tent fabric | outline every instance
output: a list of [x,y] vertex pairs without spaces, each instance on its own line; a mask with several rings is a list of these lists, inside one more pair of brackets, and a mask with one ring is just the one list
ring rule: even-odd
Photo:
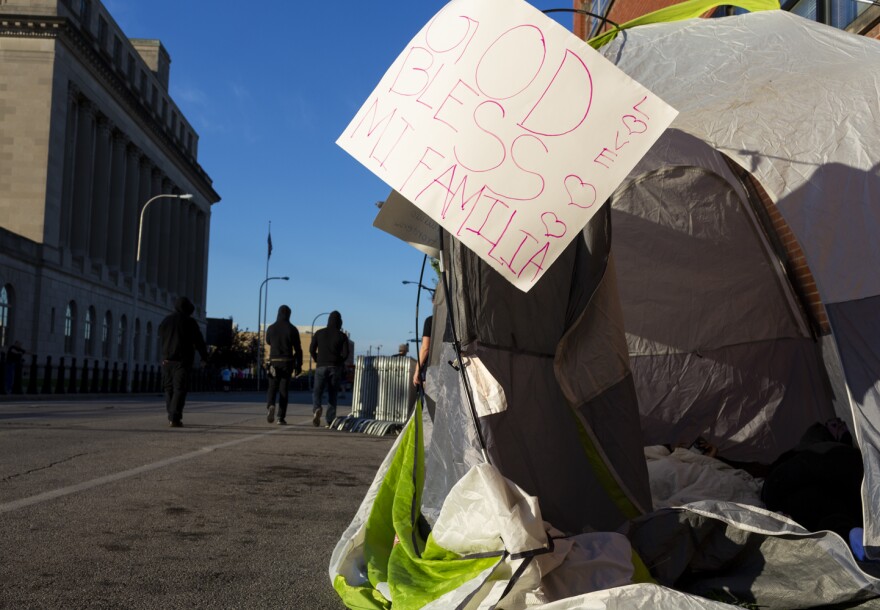
[[676,129],[669,129],[611,198],[615,258],[618,262],[619,287],[631,364],[647,444],[689,444],[700,435],[706,438],[731,460],[770,462],[794,444],[811,424],[835,415],[823,372],[820,347],[814,340],[796,298],[748,200],[748,195],[719,153],[701,141]]
[[[804,253],[830,319],[832,332],[841,356],[856,436],[865,461],[866,483],[863,494],[864,506],[876,506],[876,484],[878,475],[877,392],[880,369],[876,359],[857,360],[865,353],[864,342],[877,335],[877,297],[880,293],[880,274],[870,271],[880,267],[880,242],[875,238],[880,221],[880,165],[877,151],[880,144],[880,94],[880,43],[816,23],[782,11],[768,11],[721,19],[684,21],[629,29],[601,51],[623,71],[680,111],[671,127],[699,139],[745,168],[760,183],[796,237]],[[874,512],[865,508],[865,545],[868,556],[880,559],[880,530]],[[859,312],[859,318],[830,314],[831,310]]]
[[880,592],[880,579],[863,571],[854,559],[845,541],[831,532],[809,532],[781,515],[752,506],[718,501],[703,501],[676,508],[658,510],[631,523],[628,537],[661,585],[710,599],[742,602],[766,609],[819,608],[843,603],[848,607],[878,607],[877,597]]
[[857,411],[854,431],[863,455],[865,468],[862,490],[865,530],[865,548],[869,557],[880,558],[880,523],[877,519],[877,509],[880,505],[880,433],[880,333],[880,297],[845,303],[835,304],[828,307],[828,313],[834,327],[851,397]]
[[862,269],[880,267],[880,243],[875,239],[880,211],[872,202],[880,200],[880,181],[876,145],[880,138],[877,101],[880,96],[880,42],[819,24],[785,11],[767,11],[715,20],[691,20],[630,29],[602,49],[601,53],[680,112],[672,126],[705,141],[753,174],[767,191],[802,245],[825,304],[880,295],[880,274],[864,274]]
[[[508,403],[505,411],[477,418],[490,462],[526,492],[541,497],[543,516],[563,532],[579,532],[588,529],[614,530],[631,517],[650,508],[650,494],[634,392],[618,394],[616,404],[590,399],[618,385],[626,370],[620,363],[602,373],[585,361],[555,362],[561,339],[586,344],[593,340],[589,320],[620,318],[617,296],[594,298],[595,294],[614,289],[606,272],[608,240],[608,209],[596,215],[532,290],[524,294],[455,240],[443,240],[444,260],[450,266],[449,301],[464,358],[477,357],[500,384]],[[555,372],[559,366],[568,367],[563,374],[572,381],[595,375],[586,395],[565,396]],[[600,348],[614,348],[624,363],[626,358],[620,322],[602,331],[619,333],[615,344],[606,338]],[[442,498],[442,490],[435,490],[434,472],[430,472],[425,495]],[[451,436],[440,419],[434,422],[433,434],[445,438]],[[598,435],[591,432],[591,418],[615,433]],[[446,456],[458,464],[459,453]],[[602,409],[589,416],[590,406]]]

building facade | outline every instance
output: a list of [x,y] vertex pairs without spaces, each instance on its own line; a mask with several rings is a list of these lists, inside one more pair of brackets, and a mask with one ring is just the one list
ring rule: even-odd
[[0,347],[17,341],[39,358],[97,360],[113,365],[155,366],[160,356],[156,329],[178,296],[189,296],[196,308],[195,317],[205,326],[210,207],[221,199],[197,160],[198,136],[168,94],[171,58],[159,40],[127,39],[100,0],[0,0]]

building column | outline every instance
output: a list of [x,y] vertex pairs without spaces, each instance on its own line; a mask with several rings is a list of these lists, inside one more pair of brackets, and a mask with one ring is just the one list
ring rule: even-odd
[[[162,200],[152,203],[147,214],[150,218],[145,218],[145,222],[149,227],[149,241],[150,247],[147,267],[149,284],[158,287],[161,255],[160,248],[163,227]],[[153,167],[151,174],[151,198],[161,193],[162,175],[160,169]]]
[[198,207],[190,202],[187,209],[186,220],[182,231],[185,247],[185,275],[182,282],[181,294],[183,294],[193,298],[195,282],[197,258],[196,253],[197,243],[196,236]]
[[122,236],[121,249],[121,267],[124,273],[133,277],[136,254],[140,188],[140,164],[141,152],[135,145],[129,145],[125,150],[125,161],[126,165],[124,193],[124,207],[121,231]]
[[117,130],[113,132],[111,146],[111,181],[110,185],[106,256],[106,261],[109,266],[117,270],[122,268],[122,248],[126,217],[126,183],[128,179],[128,172],[126,154],[128,139],[123,133]]
[[93,182],[89,239],[89,256],[94,262],[104,263],[108,237],[108,219],[110,204],[110,184],[112,175],[111,140],[112,125],[104,116],[97,118],[95,149],[95,161],[93,169]]
[[176,200],[172,202],[173,206],[171,210],[169,252],[168,280],[167,284],[169,293],[176,295],[181,294],[180,283],[180,279],[182,275],[182,266],[184,263],[181,253],[181,246],[182,224],[185,218],[186,207],[188,202],[185,200]]
[[197,308],[204,312],[204,298],[206,286],[207,237],[207,219],[205,213],[200,211],[197,216],[195,237],[196,245],[196,271],[194,279],[193,292],[192,299]]
[[135,245],[138,239],[137,234],[138,228],[140,228],[141,254],[139,265],[139,278],[141,284],[146,285],[148,281],[148,262],[152,252],[150,241],[150,215],[152,211],[148,210],[143,219],[143,225],[140,224],[140,216],[144,206],[151,197],[151,178],[152,166],[150,161],[146,156],[142,156],[139,161],[139,187],[136,211],[137,211]]
[[[180,205],[181,201],[165,198],[156,203],[161,207],[160,226],[160,234],[158,284],[161,290],[170,293],[173,289],[171,282],[173,261],[171,257],[171,252],[173,248],[173,229],[176,207]],[[160,193],[173,193],[170,180],[163,178],[160,183]]]
[[76,150],[80,92],[78,88],[71,83],[68,88],[64,159],[61,210],[61,216],[59,226],[58,244],[69,248],[71,239],[71,222],[73,211],[73,198],[76,164]]
[[82,99],[79,104],[76,152],[76,169],[74,177],[73,208],[71,222],[71,249],[75,254],[85,255],[87,247],[91,210],[94,160],[95,122],[96,107],[88,100]]

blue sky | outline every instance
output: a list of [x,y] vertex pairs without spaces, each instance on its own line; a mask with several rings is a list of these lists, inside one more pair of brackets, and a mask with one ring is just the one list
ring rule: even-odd
[[[446,3],[427,0],[384,0],[372,3],[257,0],[247,3],[229,0],[104,0],[105,5],[127,37],[160,39],[171,57],[170,93],[199,135],[199,161],[223,199],[212,210],[207,309],[208,317],[232,318],[240,328],[256,330],[260,285],[266,277],[267,232],[271,220],[273,251],[269,264],[270,276],[290,276],[290,281],[269,281],[269,321],[282,303],[292,306],[294,324],[308,327],[317,315],[319,326],[333,308],[340,311],[358,353],[396,353],[397,345],[416,336],[416,287],[401,282],[418,279],[424,255],[372,226],[377,202],[386,198],[390,189],[334,143],[389,66],[419,29]],[[571,0],[529,2],[538,9],[571,7]],[[417,327],[430,312],[430,303],[422,296]],[[571,13],[559,13],[552,15],[570,29]]]

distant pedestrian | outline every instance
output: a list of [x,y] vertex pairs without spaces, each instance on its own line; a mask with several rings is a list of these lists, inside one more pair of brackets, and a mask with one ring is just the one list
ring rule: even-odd
[[421,343],[417,358],[417,362],[413,378],[413,385],[420,386],[424,381],[428,365],[431,339],[433,320],[433,315],[427,317],[424,322]]
[[224,366],[224,367],[221,371],[221,378],[224,392],[229,392],[231,384],[232,376],[232,372],[228,366]]
[[[276,322],[269,326],[266,332],[266,342],[270,346],[269,357],[269,375],[267,399],[267,422],[282,425],[287,423],[285,419],[288,403],[289,383],[292,376],[301,373],[303,355],[298,329],[290,323],[291,311],[290,307],[286,305],[281,305],[278,310]],[[276,395],[278,399],[278,409],[276,417]]]
[[409,347],[407,343],[404,343],[399,345],[398,353],[395,355],[400,357],[404,357],[408,355]]
[[12,392],[16,378],[20,378],[23,360],[23,356],[26,352],[19,341],[15,341],[8,349],[7,354],[6,366],[5,387],[6,393],[9,394]]
[[162,383],[165,397],[168,420],[171,427],[182,427],[182,415],[188,388],[188,380],[196,350],[200,354],[202,366],[206,363],[208,356],[205,341],[197,322],[191,317],[195,307],[187,297],[179,297],[174,304],[174,312],[168,315],[159,325],[158,333],[162,346]]
[[341,330],[342,326],[341,314],[334,310],[329,314],[327,327],[319,330],[312,336],[309,350],[312,360],[316,365],[313,394],[313,425],[317,427],[320,423],[322,414],[322,401],[324,389],[328,390],[328,406],[326,416],[326,428],[331,425],[336,416],[337,398],[339,389],[345,371],[344,367],[349,355],[349,339]]

